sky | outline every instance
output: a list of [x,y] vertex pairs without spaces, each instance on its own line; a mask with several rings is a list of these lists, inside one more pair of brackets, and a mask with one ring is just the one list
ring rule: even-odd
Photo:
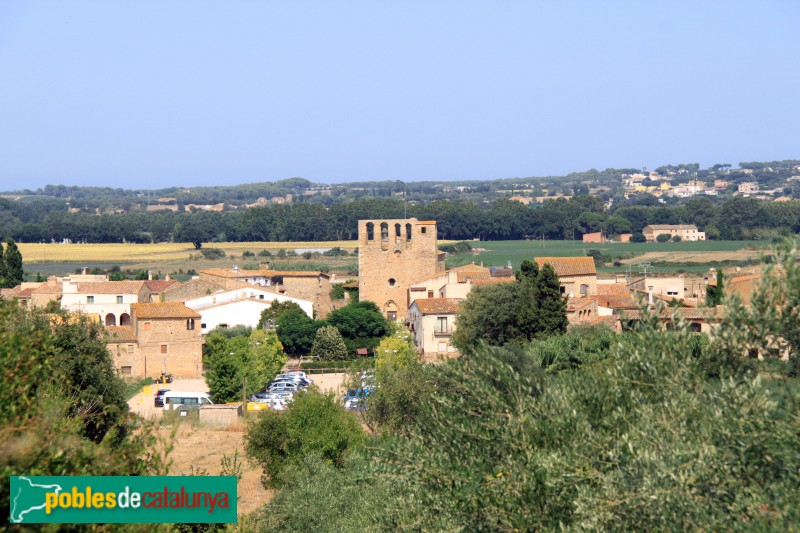
[[0,0],[0,190],[34,189],[49,184],[110,186],[132,189],[240,184],[300,177],[323,183],[365,180],[455,180],[560,175],[575,171],[685,163],[715,164],[800,158],[800,4],[797,0],[545,1],[313,1]]

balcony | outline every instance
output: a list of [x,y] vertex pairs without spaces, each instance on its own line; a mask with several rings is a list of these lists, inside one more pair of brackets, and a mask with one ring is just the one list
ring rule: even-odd
[[434,330],[434,337],[447,337],[452,336],[453,330],[453,326],[438,327],[438,325]]

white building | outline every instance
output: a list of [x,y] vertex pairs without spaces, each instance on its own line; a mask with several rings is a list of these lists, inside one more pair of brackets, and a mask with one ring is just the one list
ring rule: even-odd
[[213,294],[185,301],[185,305],[201,315],[201,330],[204,334],[218,327],[226,328],[241,325],[253,328],[257,327],[262,311],[271,305],[273,301],[296,303],[309,317],[313,317],[313,302],[283,295],[254,287],[249,287],[217,292]]
[[70,312],[78,312],[86,314],[95,314],[100,316],[103,324],[109,326],[130,325],[130,306],[134,303],[146,303],[150,301],[151,292],[144,281],[122,281],[80,282],[65,278],[62,284],[61,308]]

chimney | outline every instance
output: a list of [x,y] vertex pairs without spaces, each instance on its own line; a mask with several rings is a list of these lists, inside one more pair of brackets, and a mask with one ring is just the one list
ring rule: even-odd
[[238,273],[239,270],[238,266],[234,266],[233,268],[233,272]]
[[649,306],[653,306],[654,301],[653,298],[653,289],[651,286],[648,291],[648,304]]
[[150,270],[148,270],[147,274],[148,278],[147,276],[148,281],[152,281],[152,271]]
[[170,281],[171,279],[169,274],[166,274],[165,279],[165,281]]
[[88,267],[83,267],[81,273],[81,274],[85,276],[88,272]]

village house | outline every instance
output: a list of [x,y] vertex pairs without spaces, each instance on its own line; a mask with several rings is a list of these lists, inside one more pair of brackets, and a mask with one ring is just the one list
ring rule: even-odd
[[176,282],[172,280],[106,281],[81,282],[71,278],[63,278],[62,283],[61,308],[70,312],[78,312],[86,314],[97,314],[101,316],[106,326],[125,325],[130,325],[130,306],[134,303],[145,303],[160,300],[160,293]]
[[759,191],[759,187],[758,183],[752,182],[746,182],[738,185],[738,193],[747,195],[756,193]]
[[199,271],[199,280],[227,289],[241,288],[243,282],[248,285],[256,285],[274,292],[280,294],[314,302],[314,312],[316,318],[325,318],[333,309],[333,303],[330,296],[331,288],[330,275],[320,271],[281,271],[268,269],[270,263],[265,263],[260,270],[240,270],[237,266],[230,269],[208,269]]
[[116,368],[125,377],[151,377],[163,371],[171,374],[176,378],[202,378],[202,355],[203,337],[199,326],[200,314],[180,303],[172,302],[158,302],[154,303],[131,303],[131,325],[106,327],[107,344]]
[[455,328],[455,319],[458,312],[460,299],[451,298],[426,298],[415,300],[408,309],[407,322],[414,338],[414,344],[424,357],[449,356],[458,355],[458,351],[451,343],[451,338]]
[[271,305],[274,301],[296,303],[309,317],[313,317],[314,305],[312,301],[295,298],[279,294],[253,286],[217,292],[185,301],[185,305],[189,308],[196,311],[201,315],[200,330],[204,334],[217,328],[228,328],[238,326],[246,326],[252,328],[256,328],[260,320],[262,311]]
[[642,232],[647,242],[656,242],[659,235],[664,234],[669,235],[671,239],[677,236],[684,241],[701,241],[706,240],[705,232],[698,231],[697,226],[693,224],[678,224],[676,225],[665,224],[661,225],[648,225],[643,228]]
[[408,296],[409,306],[415,299],[426,298],[466,298],[472,287],[471,282],[478,279],[487,279],[492,277],[492,271],[488,268],[473,264],[468,264],[445,271],[437,273],[411,284],[408,290]]
[[561,294],[571,298],[592,296],[597,294],[597,274],[593,257],[537,257],[535,260],[540,270],[546,263],[552,267],[559,279]]

